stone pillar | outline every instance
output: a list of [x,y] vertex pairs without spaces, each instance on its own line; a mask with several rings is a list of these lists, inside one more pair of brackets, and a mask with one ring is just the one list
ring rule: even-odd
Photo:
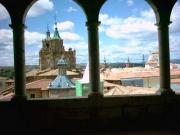
[[100,75],[99,68],[99,42],[98,27],[100,23],[101,22],[88,22],[86,23],[88,30],[88,43],[89,59],[89,71],[90,75],[89,73],[90,80],[91,92],[99,92],[100,90],[100,77],[99,73]]
[[170,23],[170,14],[171,16],[172,9],[175,4],[177,0],[170,0],[166,1],[162,0],[146,0],[150,5],[154,11],[156,16],[156,21],[157,21],[156,25],[158,26],[158,31],[159,49],[159,56],[160,74],[160,86],[159,91],[164,95],[168,94],[172,94],[174,93],[172,90],[170,86],[171,82],[170,79],[171,79],[170,74],[170,60],[169,43],[169,27],[168,27]]
[[89,59],[89,74],[90,86],[90,90],[91,92],[89,96],[98,95],[102,96],[102,94],[100,91],[100,84],[99,59],[99,42],[98,27],[100,23],[98,19],[99,17],[99,13],[100,9],[105,2],[107,0],[74,0],[77,4],[81,6],[84,11],[86,15],[87,19],[86,25],[88,29],[88,41]]
[[158,26],[158,32],[159,48],[159,62],[160,70],[159,68],[160,72],[160,87],[159,89],[162,94],[167,93],[171,93],[172,91],[170,84],[171,84],[170,78],[171,80],[170,73],[170,59],[169,42],[169,26],[168,28],[169,23],[159,23]]
[[24,31],[25,25],[23,24],[19,24],[17,25],[10,25],[10,26],[13,30],[13,38],[14,54],[14,61],[15,77],[15,96],[12,98],[17,99],[15,98],[22,99],[26,99],[25,88],[25,83],[26,85],[25,78],[25,58],[24,41]]

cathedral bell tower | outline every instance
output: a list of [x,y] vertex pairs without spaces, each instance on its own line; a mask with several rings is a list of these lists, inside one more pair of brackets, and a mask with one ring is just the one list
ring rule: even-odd
[[43,44],[41,49],[39,53],[39,59],[40,69],[43,70],[50,68],[50,69],[54,69],[58,68],[57,63],[60,58],[64,57],[65,61],[67,61],[68,64],[71,64],[70,68],[71,67],[75,67],[76,63],[75,49],[72,54],[72,50],[65,51],[63,43],[63,39],[60,36],[57,25],[57,23],[55,20],[55,24],[54,33],[52,37],[51,38],[51,34],[49,29],[47,26],[46,38],[42,40],[42,44]]

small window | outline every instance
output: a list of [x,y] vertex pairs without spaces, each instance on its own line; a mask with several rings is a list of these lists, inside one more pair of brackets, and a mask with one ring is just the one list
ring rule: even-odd
[[47,42],[46,47],[49,48],[49,44]]
[[35,98],[35,94],[31,94],[30,97],[31,98]]

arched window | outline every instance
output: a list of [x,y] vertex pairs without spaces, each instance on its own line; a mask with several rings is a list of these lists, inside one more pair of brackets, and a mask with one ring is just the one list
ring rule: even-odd
[[[8,89],[8,94],[13,92],[13,89],[9,89],[9,87],[12,87],[13,84],[11,82],[11,86],[8,86],[6,83],[6,81],[8,81],[14,79],[14,61],[13,56],[14,58],[13,51],[13,35],[12,31],[9,27],[9,25],[11,22],[11,20],[8,12],[5,7],[1,4],[0,5],[0,77],[4,77],[8,79],[7,80],[2,82],[0,82],[1,85],[3,82],[3,87],[0,92],[5,91]],[[1,79],[0,81],[2,81]]]
[[[131,94],[151,94],[156,92],[159,86],[159,76],[158,67],[159,69],[158,40],[157,28],[155,25],[156,22],[154,13],[150,6],[144,1],[128,1],[122,0],[120,1],[107,1],[101,10],[99,20],[100,18],[101,23],[99,31],[100,31],[100,54],[102,67],[101,78],[104,78],[107,83],[114,81],[120,86],[110,84],[115,86],[113,87],[111,86],[112,92],[108,88],[109,94],[106,95],[113,94],[113,90],[117,91],[116,95]],[[152,57],[152,60],[148,60],[154,52],[158,59]],[[124,86],[130,86],[129,89],[125,88]],[[155,77],[153,76],[155,72]],[[123,87],[125,90],[123,92]]]
[[170,47],[169,45],[170,49],[170,62],[171,78],[171,87],[174,91],[178,92],[179,89],[180,91],[180,82],[178,75],[178,71],[180,68],[180,26],[179,28],[180,24],[180,18],[179,14],[180,8],[180,1],[177,1],[177,2],[174,7],[171,14],[171,18],[172,24],[170,24],[170,31],[169,29],[170,33]]
[[[87,31],[85,25],[85,16],[79,6],[75,3],[71,1],[64,0],[58,1],[60,0],[39,0],[30,8],[27,14],[26,20],[26,24],[27,28],[25,34],[26,61],[26,65],[33,65],[36,69],[31,70],[27,75],[35,71],[40,73],[37,74],[43,79],[47,77],[54,79],[58,76],[58,68],[57,64],[59,59],[64,58],[69,64],[68,69],[76,68],[76,64],[82,67],[82,63],[87,63],[88,61]],[[75,83],[76,81],[72,79],[82,79],[80,78],[73,78],[74,74],[78,74],[75,72],[72,73],[68,71],[67,74]],[[35,81],[40,78],[35,74],[34,80],[30,79],[27,80]],[[76,96],[76,88],[74,87],[74,96]],[[48,90],[48,83],[47,85],[47,92]],[[29,78],[29,76],[26,77]],[[58,91],[61,92],[61,90]]]

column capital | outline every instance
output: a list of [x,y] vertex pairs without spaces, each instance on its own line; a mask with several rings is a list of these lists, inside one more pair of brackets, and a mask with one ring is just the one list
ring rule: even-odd
[[21,28],[26,29],[28,27],[24,24],[9,24],[9,28],[10,27],[13,29],[20,29]]
[[87,20],[86,25],[86,26],[91,27],[97,27],[102,23],[100,21],[94,22],[88,22]]
[[157,26],[164,25],[169,25],[171,23],[170,18],[172,10],[177,0],[146,0],[148,3],[152,8],[155,14],[156,18],[156,24]]
[[80,7],[81,5],[81,7],[86,15],[87,19],[87,22],[90,23],[95,22],[99,22],[98,20],[99,16],[99,13],[102,6],[106,1],[107,0],[74,0]]

